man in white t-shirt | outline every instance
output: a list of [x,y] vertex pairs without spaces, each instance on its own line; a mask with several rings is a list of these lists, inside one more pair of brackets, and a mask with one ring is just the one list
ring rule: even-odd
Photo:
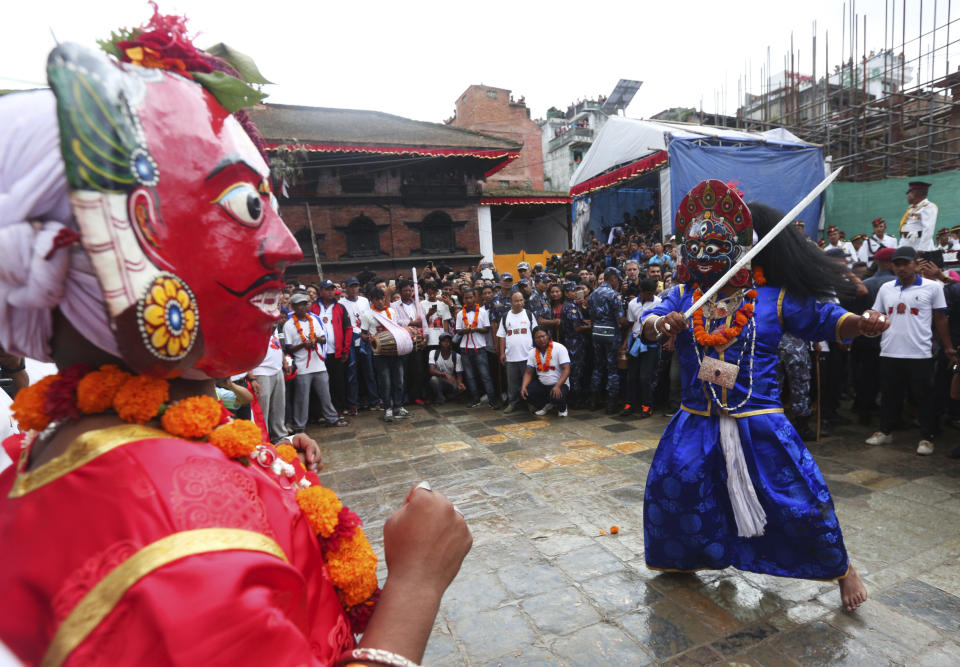
[[439,299],[440,287],[436,282],[430,282],[425,286],[426,297],[421,304],[421,308],[425,315],[427,321],[426,342],[428,350],[436,348],[439,344],[441,334],[449,332],[453,325],[452,320],[453,318],[450,309],[446,303]]
[[644,340],[642,336],[642,322],[644,313],[661,302],[661,298],[657,294],[657,281],[651,278],[643,278],[639,284],[639,294],[627,303],[627,320],[632,326],[630,335],[625,337],[623,348],[627,353],[628,364],[627,379],[625,390],[625,402],[621,416],[631,416],[637,413],[641,419],[651,416],[657,365],[660,355],[660,349],[657,343]]
[[298,293],[292,296],[290,302],[294,310],[294,315],[285,322],[283,328],[286,352],[292,356],[297,369],[297,375],[293,382],[294,389],[293,404],[293,425],[295,433],[304,433],[309,415],[309,404],[312,393],[319,399],[325,425],[332,426],[347,426],[348,422],[340,417],[333,406],[330,394],[328,373],[323,358],[322,351],[326,343],[323,324],[318,318],[309,312],[310,303],[306,294]]
[[464,307],[457,312],[455,324],[457,333],[461,335],[460,349],[466,384],[472,396],[472,402],[467,406],[474,409],[482,404],[482,391],[485,391],[491,408],[499,410],[499,401],[491,378],[486,351],[486,335],[490,328],[489,316],[487,310],[479,305],[474,288],[465,288],[462,293]]
[[885,283],[879,288],[873,308],[891,320],[891,325],[882,335],[880,357],[880,377],[882,390],[880,430],[866,440],[867,444],[876,445],[892,443],[892,430],[900,419],[905,392],[908,388],[916,401],[922,437],[917,448],[917,454],[930,455],[934,450],[933,440],[937,425],[937,416],[932,409],[931,380],[933,373],[933,332],[936,331],[951,365],[957,362],[957,354],[951,342],[946,314],[946,303],[942,283],[924,278],[918,273],[917,252],[913,246],[902,245],[894,251],[892,261],[896,280]]
[[284,424],[286,397],[284,373],[289,371],[285,359],[284,352],[277,333],[274,331],[270,338],[265,358],[260,365],[249,372],[246,377],[259,403],[271,442],[276,443],[288,435]]
[[526,369],[521,390],[521,396],[537,409],[535,414],[543,416],[556,406],[560,417],[567,417],[567,399],[569,392],[569,378],[571,370],[569,354],[565,346],[552,340],[548,328],[538,326],[534,330],[534,348],[529,352]]
[[[404,385],[404,371],[403,362],[406,356],[386,355],[373,353],[373,365],[377,375],[377,387],[385,406],[384,421],[392,422],[394,418],[407,418],[412,415],[403,407]],[[380,317],[395,323],[397,315],[394,310],[387,306],[385,292],[376,286],[369,293],[371,307],[361,315],[361,325],[363,338],[368,343],[375,334],[387,330]]]
[[535,316],[525,308],[525,302],[522,294],[518,292],[511,295],[511,309],[505,313],[497,329],[497,344],[499,360],[506,370],[507,386],[507,406],[503,414],[508,414],[515,411],[520,400],[520,392],[529,354],[533,346],[532,330],[538,325]]
[[463,370],[461,356],[452,349],[452,335],[448,332],[444,332],[439,335],[437,348],[428,351],[429,373],[429,384],[433,393],[434,404],[441,405],[449,398],[455,397],[460,393],[466,390],[463,380]]
[[[405,396],[411,401],[423,406],[424,393],[426,386],[424,375],[426,368],[425,352],[423,348],[415,346],[411,353],[403,357]],[[415,328],[422,331],[423,324],[419,308],[421,304],[416,301],[414,297],[415,293],[413,280],[405,279],[398,283],[400,300],[392,303],[391,307],[397,319],[397,323],[402,326]]]
[[363,342],[361,334],[361,314],[370,308],[368,299],[360,294],[360,282],[355,276],[345,280],[345,296],[338,301],[346,310],[353,328],[353,339],[346,367],[346,404],[352,408],[362,405],[359,397],[361,378],[365,388],[366,406],[378,406],[381,401],[377,391],[376,380],[372,362],[372,353],[368,345]]

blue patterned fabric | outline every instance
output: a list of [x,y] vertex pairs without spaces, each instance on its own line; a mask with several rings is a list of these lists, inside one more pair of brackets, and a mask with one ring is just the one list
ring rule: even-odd
[[[704,383],[696,377],[699,366],[691,330],[679,334],[676,349],[682,369],[682,406],[711,416],[680,410],[665,430],[648,473],[644,507],[645,556],[648,567],[669,570],[721,569],[730,566],[759,573],[800,578],[831,579],[845,575],[848,559],[830,493],[815,461],[781,411],[741,416],[736,420],[749,474],[768,519],[763,537],[739,538],[726,487],[726,467],[719,439],[719,410],[711,405]],[[782,295],[782,308],[778,309],[779,289],[770,287],[759,288],[755,311],[756,341],[751,398],[732,415],[781,409],[776,369],[778,344],[784,330],[807,340],[835,340],[839,323],[846,311],[836,305]],[[676,286],[647,316],[681,312],[691,305],[691,289],[682,294]],[[741,403],[750,388],[746,350],[735,389],[715,392],[731,406]],[[748,326],[742,334],[719,358],[736,363],[747,337]]]

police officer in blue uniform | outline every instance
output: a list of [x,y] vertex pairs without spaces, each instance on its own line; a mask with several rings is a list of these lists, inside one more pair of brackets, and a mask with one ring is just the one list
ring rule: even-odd
[[578,288],[577,283],[571,281],[563,285],[565,300],[562,306],[559,342],[567,347],[571,359],[578,361],[571,364],[570,385],[570,402],[573,407],[581,407],[583,400],[584,388],[584,370],[587,366],[586,360],[587,350],[587,339],[591,326],[585,322],[579,307],[575,302],[576,292]]
[[[614,267],[609,267],[603,272],[604,283],[591,294],[588,299],[589,312],[592,323],[592,339],[594,354],[593,374],[591,380],[591,409],[596,409],[601,403],[601,392],[605,392],[607,399],[606,413],[611,414],[619,410],[620,404],[619,392],[620,386],[617,362],[619,350],[622,341],[621,322],[625,314],[623,300],[619,292],[621,281],[620,271]],[[606,374],[606,384],[602,381]]]

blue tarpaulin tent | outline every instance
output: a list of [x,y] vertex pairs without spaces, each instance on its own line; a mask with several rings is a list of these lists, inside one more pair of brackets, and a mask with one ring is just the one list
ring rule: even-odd
[[[571,180],[571,193],[574,197],[574,247],[582,247],[582,241],[591,230],[600,237],[604,226],[609,227],[611,217],[619,222],[623,212],[612,210],[621,202],[632,203],[630,191],[659,189],[661,205],[661,224],[665,238],[671,233],[676,206],[684,195],[700,181],[712,178],[736,184],[747,201],[759,201],[784,211],[789,210],[824,178],[824,164],[821,147],[801,141],[784,129],[755,133],[732,129],[612,117],[606,122]],[[821,221],[822,196],[800,214],[808,234],[815,235]],[[619,189],[628,193],[625,198],[615,194]]]

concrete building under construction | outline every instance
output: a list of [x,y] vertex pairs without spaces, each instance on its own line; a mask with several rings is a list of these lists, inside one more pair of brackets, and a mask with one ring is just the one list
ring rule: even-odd
[[844,33],[841,42],[840,65],[830,65],[829,34],[826,49],[821,41],[821,64],[817,68],[817,36],[815,27],[811,48],[806,53],[806,65],[801,65],[801,51],[792,44],[783,58],[783,70],[775,75],[768,49],[765,67],[761,68],[760,94],[746,92],[751,86],[750,75],[740,81],[741,103],[736,115],[738,126],[753,131],[785,126],[801,139],[821,145],[834,166],[845,166],[841,181],[870,181],[960,169],[960,66],[951,72],[950,51],[956,48],[958,34],[948,4],[912,0],[886,2],[884,17],[871,16],[871,38],[867,37],[868,17],[855,14],[853,5],[844,5]]

